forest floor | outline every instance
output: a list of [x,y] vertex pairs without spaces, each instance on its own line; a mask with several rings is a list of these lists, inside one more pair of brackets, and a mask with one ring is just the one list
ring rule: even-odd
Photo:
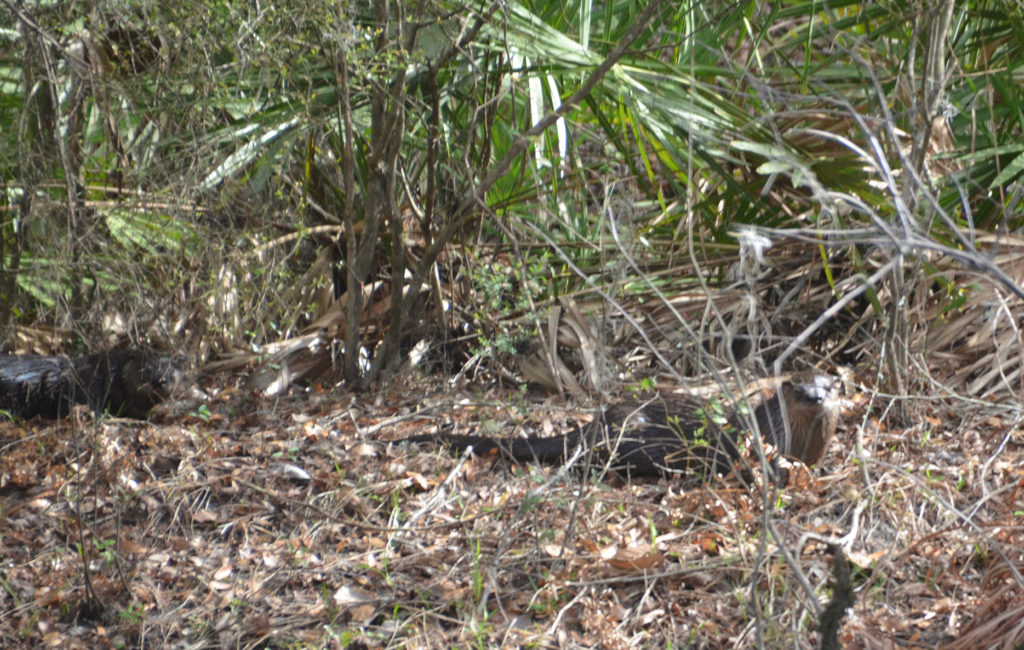
[[92,416],[82,411],[62,421],[0,422],[0,647],[124,648],[405,647],[818,647],[818,617],[835,592],[832,545],[842,546],[849,561],[855,601],[843,620],[838,639],[846,648],[1013,648],[1024,642],[1024,437],[1020,424],[980,404],[970,409],[940,401],[912,403],[913,425],[900,429],[882,426],[867,410],[868,394],[848,390],[842,428],[820,468],[793,467],[781,491],[762,494],[730,476],[704,486],[665,480],[624,481],[615,475],[589,476],[562,467],[509,464],[498,459],[453,456],[429,445],[393,444],[394,439],[438,430],[496,435],[559,433],[585,419],[585,410],[570,409],[550,398],[446,386],[439,380],[394,387],[385,394],[348,395],[314,392],[274,402],[206,385],[213,401],[172,416],[173,404],[145,422]]

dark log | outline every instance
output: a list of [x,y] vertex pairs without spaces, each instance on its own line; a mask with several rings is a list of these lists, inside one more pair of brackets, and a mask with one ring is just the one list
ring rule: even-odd
[[20,418],[39,416],[50,418],[65,417],[75,404],[86,404],[94,410],[140,419],[145,418],[151,408],[168,397],[182,379],[182,374],[176,367],[171,358],[146,349],[129,349],[73,358],[57,356],[19,355],[0,356],[0,409]]

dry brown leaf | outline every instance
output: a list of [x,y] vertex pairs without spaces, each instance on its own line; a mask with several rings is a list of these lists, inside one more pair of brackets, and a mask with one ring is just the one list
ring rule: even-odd
[[194,522],[203,523],[216,523],[220,521],[220,518],[218,514],[215,510],[207,509],[203,509],[194,512],[192,516]]
[[[612,557],[606,559],[609,565],[618,569],[630,571],[640,571],[649,570],[661,566],[664,561],[664,557],[654,546],[647,544],[642,544],[637,546],[616,549]],[[604,551],[601,556],[604,557]]]
[[717,535],[705,534],[703,535],[699,535],[697,542],[699,547],[707,554],[712,556],[716,556],[720,554],[719,539]]
[[362,442],[355,445],[349,450],[353,455],[368,458],[374,458],[378,456],[381,450],[379,446],[374,444]]
[[121,551],[132,554],[145,554],[149,552],[149,547],[138,544],[130,540],[125,540],[120,543],[119,547]]
[[571,553],[570,549],[561,544],[555,543],[551,543],[543,545],[543,551],[550,557],[563,557],[567,556]]
[[409,470],[405,472],[406,479],[410,479],[406,483],[406,485],[413,485],[421,491],[426,491],[431,489],[431,482],[419,472]]
[[889,553],[888,548],[871,553],[867,553],[856,551],[848,551],[847,558],[860,568],[865,569],[872,567],[875,563],[879,561]]
[[224,565],[215,571],[213,575],[214,580],[224,580],[232,574],[233,570],[233,565],[229,563]]
[[349,607],[369,602],[373,600],[372,594],[358,587],[350,585],[343,585],[336,590],[333,595],[333,599],[336,604],[342,607]]

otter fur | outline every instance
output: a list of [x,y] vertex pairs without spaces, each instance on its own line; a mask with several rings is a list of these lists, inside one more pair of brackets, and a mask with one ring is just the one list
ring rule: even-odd
[[785,381],[774,394],[762,396],[750,416],[743,407],[729,407],[691,395],[657,393],[612,405],[593,423],[565,434],[551,437],[529,437],[500,440],[492,437],[447,434],[429,434],[407,438],[400,442],[438,442],[457,452],[472,446],[476,454],[498,453],[516,462],[561,463],[570,457],[580,444],[597,455],[591,459],[630,476],[653,477],[683,473],[707,476],[728,470],[732,460],[740,458],[739,444],[741,432],[756,431],[781,453],[810,465],[821,460],[834,433],[837,422],[837,378],[822,374],[799,374]]
[[41,417],[56,418],[65,417],[75,404],[86,404],[96,411],[106,410],[112,414],[141,419],[145,418],[151,408],[168,397],[183,376],[170,358],[148,349],[137,348],[127,350],[111,351],[73,358],[59,356],[15,355],[0,356],[0,410],[21,418]]

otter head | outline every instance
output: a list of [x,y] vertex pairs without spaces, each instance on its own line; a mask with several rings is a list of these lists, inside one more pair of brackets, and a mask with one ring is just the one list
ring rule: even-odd
[[186,382],[185,374],[180,370],[174,358],[158,354],[150,350],[133,350],[128,353],[126,361],[122,369],[122,384],[124,404],[118,411],[134,417],[144,417],[148,410],[182,388]]
[[831,375],[816,373],[802,373],[793,376],[783,383],[776,395],[766,400],[756,411],[758,428],[762,436],[777,447],[781,453],[809,465],[819,462],[824,455],[836,427],[838,416],[837,402],[839,379]]

